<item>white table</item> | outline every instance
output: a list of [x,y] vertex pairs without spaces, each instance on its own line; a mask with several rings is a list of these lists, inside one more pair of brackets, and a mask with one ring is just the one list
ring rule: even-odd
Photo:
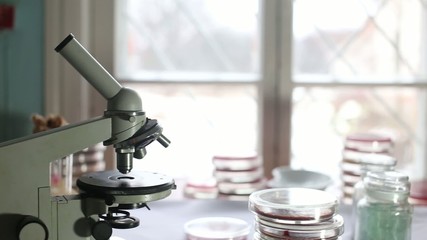
[[[165,199],[149,204],[151,211],[144,209],[131,210],[130,214],[140,219],[141,223],[139,227],[131,229],[123,230],[114,229],[112,240],[185,240],[184,224],[188,221],[196,218],[205,217],[230,217],[239,218],[246,221],[252,225],[255,216],[249,211],[247,202],[243,201],[209,200],[169,200]],[[427,207],[416,206],[414,212],[412,230],[412,240],[420,240],[427,239]],[[351,222],[351,206],[347,205],[340,205],[339,214],[342,215],[345,221],[345,231],[342,240],[350,240],[350,235],[353,225]],[[252,240],[253,231],[253,227],[251,233],[248,238]]]

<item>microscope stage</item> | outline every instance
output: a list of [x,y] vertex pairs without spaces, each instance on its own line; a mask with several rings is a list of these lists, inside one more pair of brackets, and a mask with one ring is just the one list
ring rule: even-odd
[[135,170],[128,174],[123,174],[116,170],[111,171],[93,172],[81,176],[77,181],[77,186],[85,193],[97,195],[112,195],[116,196],[131,195],[145,195],[154,194],[170,190],[175,188],[175,183],[173,179],[165,175],[153,172],[135,171]]

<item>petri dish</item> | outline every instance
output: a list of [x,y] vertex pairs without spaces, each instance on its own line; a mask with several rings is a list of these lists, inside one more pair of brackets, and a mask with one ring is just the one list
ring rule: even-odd
[[218,182],[231,182],[236,183],[253,182],[257,181],[263,178],[263,170],[260,166],[259,168],[249,170],[241,171],[218,170],[217,169],[214,173],[214,174]]
[[187,239],[188,240],[246,240],[248,235],[250,231],[250,225],[245,221],[237,218],[225,217],[205,217],[203,218],[198,218],[185,223],[184,227]]
[[218,190],[220,193],[229,194],[239,194],[241,195],[246,194],[248,195],[256,191],[264,188],[266,184],[266,180],[265,179],[261,179],[254,182],[241,183],[223,182],[219,182],[218,185]]
[[218,194],[218,190],[216,180],[213,178],[209,178],[207,179],[192,179],[187,181],[184,188],[184,196],[188,198],[195,199],[214,199],[216,198]]
[[338,206],[338,199],[333,195],[322,190],[303,188],[274,188],[272,189],[267,189],[254,192],[249,197],[249,210],[268,221],[275,222],[295,224],[308,224],[315,223],[331,219],[336,213]]
[[272,172],[273,178],[268,183],[268,187],[273,188],[291,188],[289,187],[308,188],[322,190],[326,189],[332,182],[332,179],[328,175],[318,172],[306,170],[298,169],[293,169],[289,167],[281,166],[273,169]]
[[350,149],[357,151],[364,152],[373,152],[377,153],[382,152],[389,152],[393,149],[394,145],[394,141],[391,137],[380,134],[368,133],[359,133],[353,134],[347,136],[345,140],[345,148]]
[[342,235],[344,231],[344,221],[342,215],[335,215],[332,219],[322,222],[315,224],[298,225],[292,224],[283,224],[273,223],[257,218],[255,222],[255,227],[262,236],[269,236],[275,238],[281,239],[285,236],[291,239],[333,239],[338,237]]
[[414,181],[411,182],[410,198],[409,200],[412,204],[421,205],[427,205],[427,180],[425,179],[422,180]]
[[249,170],[257,168],[261,166],[261,160],[255,155],[250,155],[246,156],[214,156],[212,160],[213,164],[217,170],[227,170],[238,171]]

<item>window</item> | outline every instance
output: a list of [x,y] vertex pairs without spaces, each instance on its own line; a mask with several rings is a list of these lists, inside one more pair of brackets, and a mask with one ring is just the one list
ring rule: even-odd
[[116,74],[125,86],[130,87],[140,93],[147,116],[158,119],[164,130],[164,134],[173,142],[166,151],[157,146],[151,146],[145,159],[138,163],[140,168],[158,171],[180,178],[190,177],[210,177],[213,169],[212,156],[220,154],[253,154],[257,152],[258,140],[258,87],[260,67],[260,37],[258,23],[259,2],[255,0],[222,1],[214,0],[201,0],[183,1],[129,0],[118,1],[117,14],[118,27],[116,37]]
[[[60,113],[73,122],[102,114],[106,102],[90,92],[84,81],[76,81],[80,76],[66,63],[61,62],[52,50],[69,32],[73,32],[97,59],[124,84],[140,91],[147,115],[160,121],[173,144],[166,151],[155,144],[148,149],[148,157],[138,162],[139,168],[157,170],[176,177],[183,177],[189,174],[204,175],[211,173],[211,156],[232,149],[235,155],[255,151],[263,158],[266,175],[274,166],[289,164],[295,167],[322,171],[339,178],[339,166],[344,138],[348,133],[369,131],[384,132],[393,135],[400,169],[407,171],[412,179],[427,177],[427,147],[426,40],[426,6],[423,0],[331,0],[205,1],[201,0],[123,1],[92,0],[88,1],[49,1],[46,5],[46,60],[46,112]],[[143,9],[133,4],[144,3]],[[67,9],[66,14],[58,14]]]
[[[293,76],[296,87],[293,92],[293,161],[295,165],[322,168],[326,171],[328,167],[324,164],[325,158],[339,160],[342,137],[355,132],[375,132],[389,135],[395,140],[395,156],[397,157],[399,170],[408,172],[412,178],[424,177],[426,170],[413,170],[425,161],[425,154],[422,150],[425,146],[425,103],[426,72],[424,67],[426,54],[425,49],[425,5],[423,1],[400,1],[396,0],[382,1],[372,1],[351,0],[347,1],[331,0],[316,1],[298,0],[294,2]],[[309,132],[311,137],[303,137],[303,130]],[[308,147],[311,151],[303,151]]]
[[426,177],[427,171],[425,158],[426,138],[426,76],[425,13],[427,9],[422,0],[359,0],[236,1],[201,0],[183,1],[128,0],[117,1],[116,16],[118,22],[116,30],[116,75],[124,84],[140,92],[148,116],[159,119],[172,143],[167,151],[158,151],[152,146],[146,159],[140,162],[140,168],[158,170],[174,176],[183,177],[193,174],[210,174],[212,170],[210,162],[213,155],[233,151],[229,154],[246,154],[255,151],[262,155],[267,171],[274,166],[289,163],[294,167],[315,170],[331,174],[338,179],[344,137],[349,133],[374,131],[389,134],[395,139],[395,151],[400,169],[409,173],[412,178]]

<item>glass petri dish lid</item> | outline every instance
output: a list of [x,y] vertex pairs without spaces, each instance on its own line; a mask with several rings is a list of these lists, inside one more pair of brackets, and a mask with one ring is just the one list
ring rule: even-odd
[[237,218],[225,217],[205,217],[203,218],[198,218],[187,222],[184,226],[185,232],[188,240],[246,240],[248,235],[250,231],[250,225],[245,221]]
[[267,189],[254,192],[249,197],[249,210],[259,216],[272,222],[288,223],[293,224],[308,224],[315,223],[331,219],[336,213],[338,206],[338,200],[336,196],[322,190],[303,188],[275,188],[271,189]]

